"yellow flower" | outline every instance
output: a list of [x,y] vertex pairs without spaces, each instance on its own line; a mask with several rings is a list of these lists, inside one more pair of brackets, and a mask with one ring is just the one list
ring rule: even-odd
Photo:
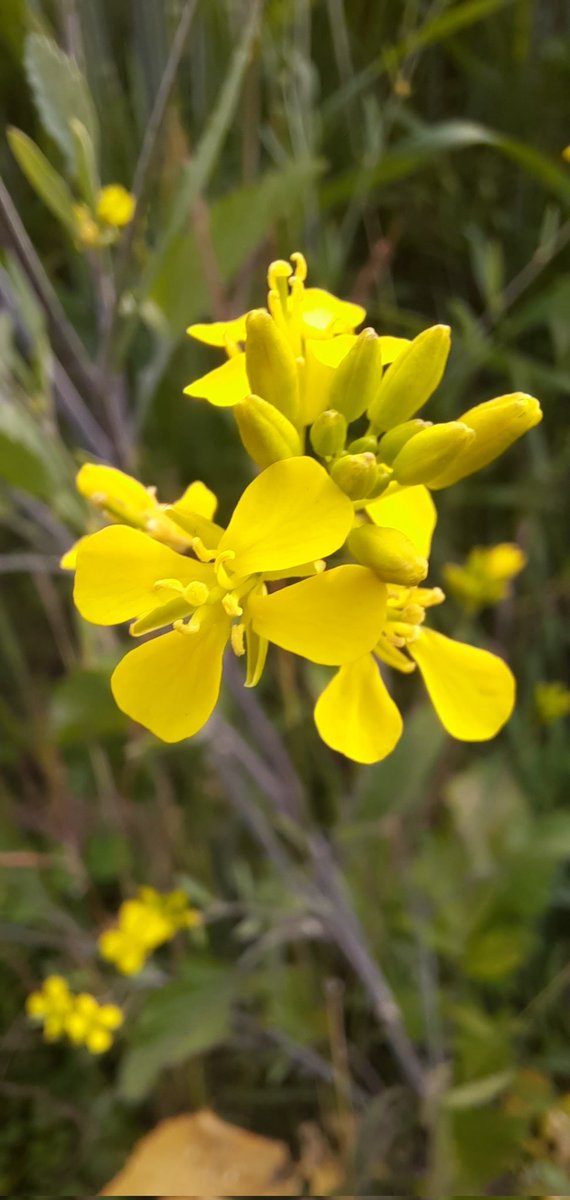
[[190,908],[184,891],[175,891],[163,895],[148,886],[139,889],[137,899],[125,901],[120,907],[116,927],[104,931],[100,936],[98,943],[102,957],[111,962],[125,975],[137,974],[143,967],[150,954],[159,946],[172,939],[180,929],[195,927],[202,922],[200,913]]
[[[386,757],[394,748],[403,732],[402,718],[379,672],[379,661],[407,675],[419,667],[440,720],[451,735],[463,740],[485,740],[493,736],[510,715],[514,704],[514,681],[508,667],[499,659],[486,651],[459,643],[423,627],[426,609],[443,602],[444,595],[440,588],[408,587],[391,584],[388,588],[386,616],[381,635],[373,651],[340,668],[318,699],[315,709],[315,719],[320,736],[331,747],[358,762],[371,763]],[[385,527],[405,535],[419,554],[429,557],[437,513],[429,492],[424,486],[401,488],[392,484],[380,498],[367,506],[366,513],[379,528]]]
[[66,1031],[66,1020],[72,1009],[74,1000],[67,983],[61,976],[53,975],[46,979],[41,989],[30,994],[26,1002],[26,1011],[31,1018],[38,1020],[43,1024],[44,1039],[49,1042],[58,1040],[64,1036]]
[[95,1056],[107,1051],[113,1043],[113,1034],[123,1023],[124,1015],[121,1009],[115,1004],[100,1005],[94,996],[87,993],[80,993],[74,1000],[73,1006],[65,1021],[65,1030],[70,1040],[75,1044],[83,1044]]
[[136,203],[134,196],[121,185],[117,184],[111,184],[102,188],[99,192],[97,198],[96,214],[99,222],[115,228],[121,228],[129,224],[133,217]]
[[[310,424],[326,407],[335,371],[357,341],[354,331],[366,315],[362,306],[339,299],[324,289],[305,287],[307,267],[304,257],[298,252],[291,256],[292,265],[282,260],[271,263],[268,272],[269,291],[266,316],[273,317],[274,335],[279,335],[291,358],[292,367],[296,374],[300,408],[297,421],[300,426]],[[187,331],[190,336],[210,346],[226,350],[228,361],[186,387],[185,394],[206,400],[218,407],[232,407],[258,389],[258,376],[251,377],[252,367],[248,352],[254,340],[261,337],[260,322],[254,319],[248,326],[248,317],[255,318],[262,310],[256,310],[229,321],[191,325]],[[406,339],[382,338],[383,363],[389,363],[408,343]],[[261,399],[270,400],[261,390]]]
[[40,990],[31,994],[26,1000],[26,1009],[29,1016],[43,1023],[44,1040],[51,1042],[67,1036],[74,1044],[85,1044],[91,1053],[99,1054],[109,1049],[113,1040],[112,1034],[123,1022],[123,1012],[115,1005],[100,1005],[94,997],[86,993],[75,996],[70,990],[66,981],[61,976],[49,976]]
[[[116,468],[101,464],[87,463],[79,471],[76,478],[76,485],[80,493],[105,515],[108,520],[126,524],[145,531],[157,540],[176,549],[183,551],[190,547],[191,540],[175,522],[164,513],[167,506],[177,513],[189,512],[211,523],[217,507],[217,498],[201,481],[193,481],[172,507],[159,502],[154,488],[147,488],[137,480]],[[75,570],[79,541],[63,557],[60,564],[63,569]]]
[[[314,459],[299,457],[272,464],[246,488],[225,531],[211,524],[208,546],[199,533],[191,539],[197,559],[182,555],[127,526],[112,526],[86,538],[78,548],[74,598],[81,615],[97,624],[110,625],[130,620],[133,637],[172,626],[172,630],[128,652],[112,676],[112,691],[120,709],[165,741],[174,742],[192,736],[202,728],[215,707],[220,689],[223,654],[228,640],[237,656],[248,652],[247,684],[253,687],[261,675],[269,642],[321,664],[336,665],[352,661],[375,645],[384,621],[386,588],[369,568],[348,564],[323,573],[323,559],[343,545],[353,521],[353,506]],[[268,596],[266,582],[296,577],[301,580]],[[195,526],[191,515],[167,510],[191,535]]]
[[511,593],[510,583],[525,567],[527,559],[520,547],[512,543],[503,543],[488,547],[474,547],[468,555],[463,565],[452,563],[446,564],[443,569],[444,579],[448,589],[468,612],[474,612],[487,605],[494,605],[507,598]]
[[563,149],[562,153],[562,157],[566,162],[570,163],[570,144]]
[[425,609],[443,601],[444,596],[439,588],[430,589],[389,586],[388,591],[387,619],[374,652],[341,667],[318,699],[315,709],[315,719],[320,735],[329,746],[358,762],[371,763],[386,757],[397,744],[402,732],[402,719],[378,669],[377,659],[404,673],[408,673],[419,667],[432,702],[444,727],[451,736],[464,741],[483,741],[494,737],[509,718],[514,707],[515,683],[511,671],[501,659],[485,650],[458,642],[423,626]]
[[548,725],[570,714],[570,689],[563,683],[559,681],[543,682],[536,685],[534,695],[536,710],[542,723]]
[[101,231],[98,224],[87,205],[78,203],[73,205],[73,213],[75,218],[76,226],[75,236],[80,246],[90,249],[101,245]]

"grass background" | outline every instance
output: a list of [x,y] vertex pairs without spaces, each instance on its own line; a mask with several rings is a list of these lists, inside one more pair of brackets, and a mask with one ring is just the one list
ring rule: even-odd
[[[200,0],[173,72],[171,55],[189,6],[177,0],[3,0],[0,27],[0,113],[3,124],[25,130],[71,186],[68,116],[79,112],[93,131],[102,182],[142,183],[141,216],[129,245],[101,256],[84,254],[27,182],[2,137],[0,167],[16,216],[2,199],[0,278],[0,1013],[2,1031],[0,1182],[13,1195],[97,1189],[115,1172],[138,1137],[161,1117],[211,1103],[226,1118],[299,1146],[299,1127],[309,1120],[327,1137],[352,1192],[558,1192],[570,1189],[570,1141],[563,1105],[568,1083],[569,751],[564,723],[540,727],[532,698],[537,681],[566,678],[568,665],[567,408],[570,383],[570,169],[560,155],[570,138],[570,11],[555,0],[265,0]],[[338,761],[319,744],[309,716],[317,677],[275,656],[261,696],[304,782],[306,810],[331,837],[371,950],[393,987],[408,1031],[431,1072],[435,1101],[422,1121],[359,982],[244,827],[211,740],[170,748],[129,727],[110,701],[108,680],[121,640],[82,624],[71,609],[69,580],[57,574],[57,557],[93,519],[73,492],[76,466],[97,455],[131,469],[169,500],[195,476],[215,488],[227,516],[249,470],[230,416],[182,398],[182,386],[215,363],[215,355],[184,338],[187,323],[235,314],[262,302],[267,261],[300,248],[309,258],[311,281],[366,304],[369,322],[382,332],[410,335],[439,320],[453,325],[453,358],[428,416],[447,420],[482,399],[521,388],[542,399],[545,422],[492,468],[437,497],[440,517],[431,578],[474,545],[517,539],[530,559],[512,600],[469,624],[451,600],[440,617],[445,631],[488,641],[509,658],[519,683],[518,711],[502,736],[489,746],[467,747],[445,740],[413,680],[403,679],[399,697],[409,716],[404,741],[385,764],[360,770]],[[134,987],[116,979],[96,958],[95,934],[139,883],[181,886],[212,915],[204,943],[167,952]],[[127,1004],[126,1034],[114,1052],[99,1062],[60,1046],[46,1047],[22,1015],[25,997],[50,970]],[[223,717],[249,741],[252,733],[237,690],[224,694]],[[63,49],[81,74],[65,72],[54,50],[39,66],[29,46],[35,33]],[[140,175],[140,157],[161,93],[166,99],[148,170]],[[247,779],[248,796],[275,822],[262,788]]]

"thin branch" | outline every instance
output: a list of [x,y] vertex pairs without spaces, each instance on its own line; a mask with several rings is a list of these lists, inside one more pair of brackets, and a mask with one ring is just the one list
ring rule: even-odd
[[407,1082],[420,1097],[424,1098],[427,1094],[427,1082],[424,1068],[404,1027],[399,1007],[390,987],[380,968],[369,952],[363,931],[338,877],[338,871],[328,843],[322,835],[314,834],[309,838],[315,881],[320,893],[327,903],[328,911],[320,914],[328,925],[330,935],[351,964],[367,990],[386,1038]]
[[247,1041],[263,1041],[276,1046],[284,1052],[296,1066],[309,1075],[321,1080],[325,1083],[334,1085],[347,1096],[356,1107],[365,1108],[370,1101],[370,1095],[355,1083],[350,1083],[343,1075],[339,1075],[334,1066],[308,1046],[303,1046],[296,1042],[285,1033],[275,1028],[262,1028],[251,1018],[244,1014],[237,1014],[235,1020],[238,1032],[242,1032]]
[[101,360],[104,370],[108,368],[120,314],[120,305],[133,244],[144,210],[144,204],[151,179],[156,157],[160,148],[163,126],[185,47],[197,6],[198,0],[187,0],[176,31],[155,100],[136,167],[131,190],[135,198],[136,204],[133,218],[124,233],[117,256],[116,269],[116,295],[114,305],[110,313],[101,348]]
[[5,185],[0,177],[0,228],[4,229],[6,244],[15,255],[44,311],[56,354],[73,380],[80,393],[99,409],[101,405],[100,381],[73,326],[69,323],[54,289],[31,242]]

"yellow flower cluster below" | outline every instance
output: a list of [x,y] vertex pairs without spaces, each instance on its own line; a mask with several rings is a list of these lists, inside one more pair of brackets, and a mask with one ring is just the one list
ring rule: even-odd
[[114,1033],[122,1025],[124,1018],[122,1010],[116,1004],[100,1004],[95,997],[88,993],[73,994],[64,978],[53,974],[46,979],[41,989],[29,995],[26,1004],[26,1010],[29,1016],[43,1025],[44,1040],[53,1042],[66,1038],[75,1045],[85,1045],[89,1052],[97,1056],[105,1052],[112,1046]]
[[101,957],[114,964],[125,976],[139,973],[154,950],[172,939],[180,929],[193,928],[201,923],[201,915],[189,906],[185,892],[178,890],[163,895],[149,887],[141,887],[136,898],[125,901],[119,909],[116,927],[103,931],[98,942]]

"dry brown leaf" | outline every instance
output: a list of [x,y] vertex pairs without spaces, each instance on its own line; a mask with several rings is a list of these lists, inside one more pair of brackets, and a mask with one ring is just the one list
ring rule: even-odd
[[102,1196],[152,1196],[171,1197],[192,1196],[212,1199],[223,1196],[294,1196],[302,1193],[301,1180],[294,1167],[285,1143],[264,1138],[223,1121],[211,1111],[206,1109],[192,1115],[183,1115],[163,1121],[137,1144],[124,1167],[102,1192]]

